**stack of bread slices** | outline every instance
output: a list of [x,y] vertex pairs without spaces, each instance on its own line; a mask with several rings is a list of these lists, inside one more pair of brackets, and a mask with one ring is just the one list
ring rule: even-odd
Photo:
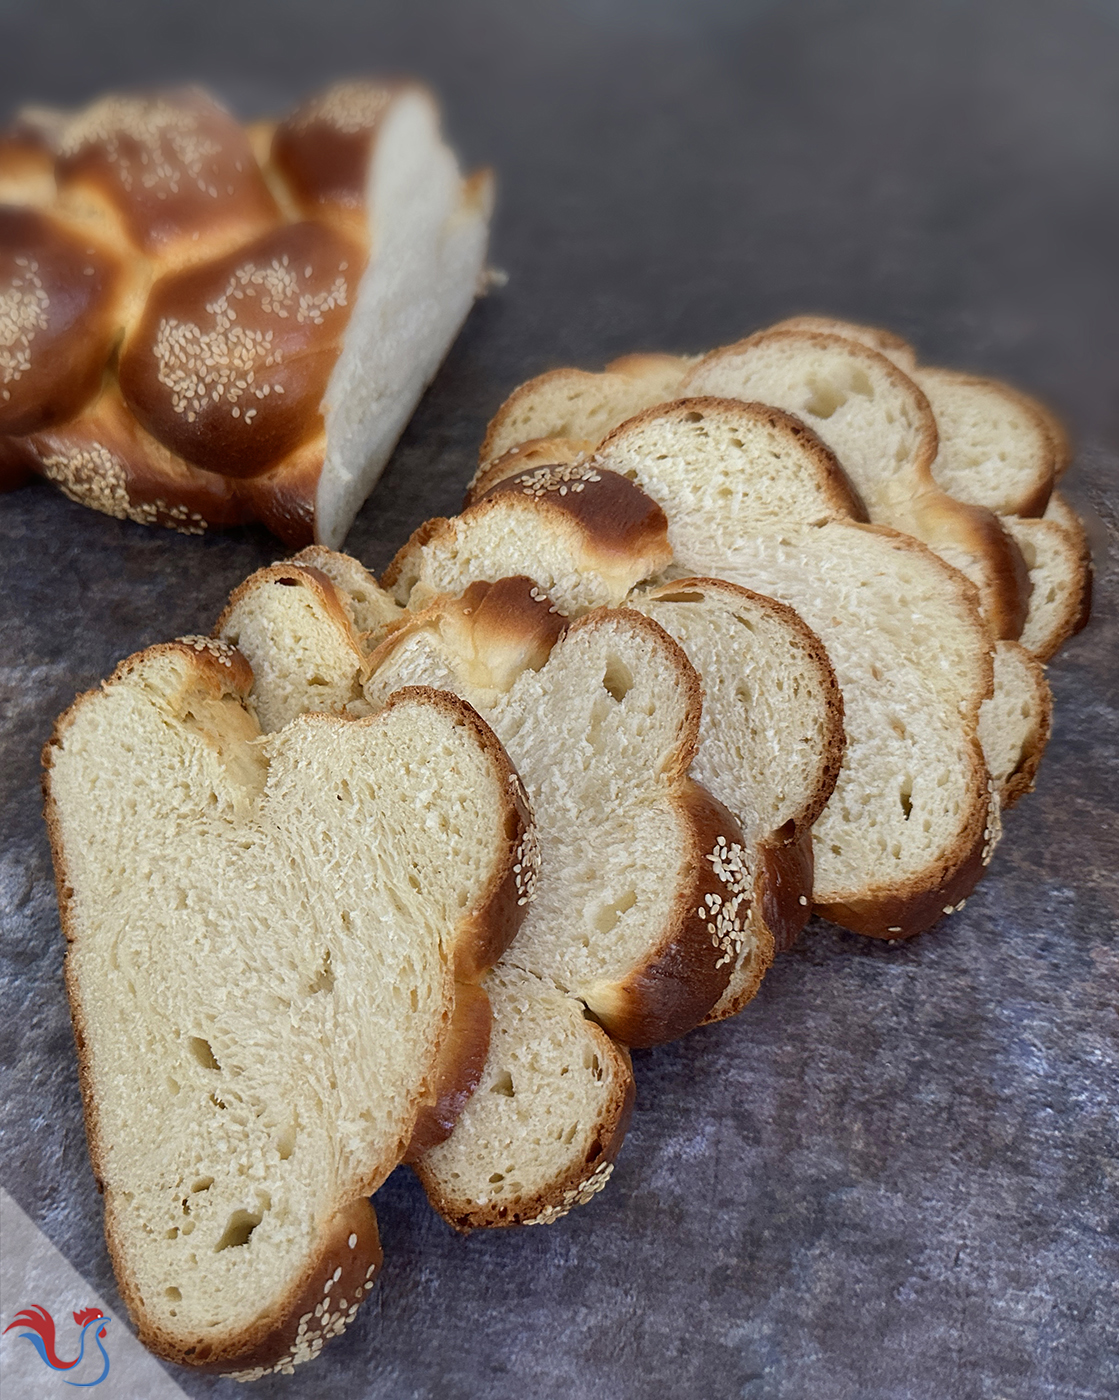
[[[105,1185],[113,1256],[143,1336],[163,1354],[256,1375],[303,1360],[353,1313],[326,1302],[297,1317],[344,1212],[399,1159],[412,1162],[434,1207],[457,1228],[554,1222],[607,1184],[634,1102],[630,1048],[662,1043],[741,1010],[814,911],[861,935],[908,938],[963,906],[1001,834],[1000,813],[1031,787],[1049,731],[1050,699],[1041,663],[1086,619],[1090,579],[1082,526],[1052,488],[1069,455],[1059,428],[1041,407],[996,383],[920,368],[909,348],[888,333],[801,317],[701,359],[634,356],[599,374],[559,370],[517,389],[492,421],[464,512],[420,527],[377,583],[356,560],[316,545],[251,577],[234,592],[208,643],[175,644],[135,658],[62,721],[50,756],[50,807],[93,1152]],[[120,1116],[125,1017],[113,997],[143,1007],[150,1059],[177,1088],[185,1146],[149,1162]],[[197,1225],[216,1233],[241,1323],[214,1336],[182,1249],[142,1236],[202,1192]],[[281,1083],[301,1055],[316,1087],[296,1112],[312,1152],[335,1152],[327,1184],[294,1173]],[[223,996],[197,1025],[181,1010],[201,977],[251,989],[240,1026]],[[275,849],[251,910],[220,908],[246,857]],[[94,782],[95,757],[126,724],[151,737]],[[168,953],[149,930],[175,927],[181,909],[191,937]],[[125,825],[142,808],[147,837],[140,855],[126,851]],[[339,1065],[349,1055],[371,1071],[351,1085]],[[503,881],[512,893],[495,917],[492,891]],[[243,1164],[223,1173],[211,1164],[225,1150]],[[247,1125],[229,1136],[234,1103]]]

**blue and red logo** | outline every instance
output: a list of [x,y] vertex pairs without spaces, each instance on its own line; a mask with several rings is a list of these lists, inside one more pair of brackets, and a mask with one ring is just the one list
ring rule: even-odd
[[109,1374],[110,1360],[103,1343],[106,1333],[105,1325],[112,1320],[99,1309],[90,1307],[73,1312],[72,1316],[80,1330],[78,1354],[72,1361],[60,1360],[55,1347],[56,1328],[53,1318],[45,1308],[35,1305],[20,1312],[12,1323],[4,1329],[4,1333],[18,1327],[29,1329],[16,1334],[32,1342],[46,1366],[56,1371],[72,1371],[83,1361],[88,1335],[92,1330],[93,1340],[103,1359],[103,1369],[95,1379],[87,1381],[65,1381],[70,1385],[84,1387],[97,1386]]

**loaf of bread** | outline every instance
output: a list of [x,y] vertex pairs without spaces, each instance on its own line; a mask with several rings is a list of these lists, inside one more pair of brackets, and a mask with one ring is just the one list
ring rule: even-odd
[[67,969],[91,1157],[105,1200],[106,1233],[119,1284],[142,1341],[165,1359],[251,1377],[291,1369],[344,1329],[373,1283],[380,1259],[375,1218],[367,1198],[408,1151],[418,1153],[445,1137],[484,1065],[490,1014],[477,980],[510,942],[526,909],[536,847],[521,785],[491,730],[458,698],[421,689],[400,692],[375,718],[303,716],[265,741],[247,699],[254,677],[242,654],[218,640],[188,638],[134,655],[62,716],[44,753],[46,804],[67,951]]
[[485,172],[464,181],[439,132],[438,111],[430,94],[417,85],[349,81],[303,104],[281,122],[244,130],[207,94],[195,88],[105,98],[76,113],[28,111],[0,149],[0,230],[0,276],[7,312],[0,327],[0,464],[8,486],[33,469],[57,482],[68,496],[110,514],[199,534],[210,526],[260,519],[287,544],[340,543],[473,302],[482,276],[493,182]]

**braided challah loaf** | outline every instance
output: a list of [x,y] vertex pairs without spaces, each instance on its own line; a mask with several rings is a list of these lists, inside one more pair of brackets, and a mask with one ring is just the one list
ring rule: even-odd
[[0,485],[15,486],[32,470],[56,481],[68,496],[110,514],[199,534],[208,527],[259,519],[289,544],[340,543],[472,304],[482,272],[493,183],[486,171],[465,181],[439,133],[437,108],[429,93],[416,85],[338,84],[282,121],[245,130],[207,94],[196,88],[103,99],[75,114],[29,110],[0,146],[0,235]]

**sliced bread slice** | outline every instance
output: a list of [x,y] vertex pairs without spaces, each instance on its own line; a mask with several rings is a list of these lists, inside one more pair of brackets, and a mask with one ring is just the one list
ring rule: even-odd
[[633,354],[614,361],[601,374],[563,367],[523,383],[503,404],[490,423],[479,455],[483,467],[515,447],[536,439],[582,439],[592,443],[645,407],[677,397],[678,386],[695,359],[659,354]]
[[[726,988],[730,968],[748,931],[728,909],[729,867],[741,857],[742,837],[735,819],[687,774],[698,742],[702,695],[699,679],[680,647],[652,620],[629,610],[598,610],[567,627],[533,580],[524,577],[471,585],[459,599],[444,597],[387,639],[371,657],[365,696],[375,709],[402,686],[420,683],[452,689],[487,717],[521,775],[536,813],[542,861],[535,897],[508,960],[555,983],[584,1003],[610,1033],[628,1045],[647,1046],[679,1036],[702,1020]],[[749,902],[734,893],[743,917]],[[727,911],[711,925],[715,907]]]
[[931,471],[938,445],[936,421],[923,391],[880,351],[846,337],[804,330],[771,330],[711,353],[690,370],[680,390],[683,395],[712,395],[771,404],[801,418],[829,445],[865,502],[871,519],[916,536],[969,576],[980,590],[983,612],[997,637],[1017,637],[1025,623],[1029,581],[1018,549],[991,510],[954,500],[938,487]]
[[[704,690],[699,749],[691,770],[696,778],[735,814],[744,832],[753,881],[752,920],[770,930],[777,952],[790,948],[811,914],[813,875],[811,829],[836,785],[844,744],[842,696],[822,643],[790,607],[721,580],[685,577],[633,595],[628,605],[649,615],[679,642],[700,675]],[[759,981],[755,947],[746,947],[732,972],[730,984],[708,1021],[738,1013],[752,997]]]
[[998,791],[1001,810],[1007,810],[1034,787],[1036,774],[1050,734],[1052,714],[1052,695],[1041,665],[1020,643],[1000,641],[995,648],[993,693],[981,706],[978,732],[987,765]]
[[1040,662],[1049,661],[1064,643],[1087,624],[1091,609],[1092,583],[1092,559],[1085,532],[1074,512],[1059,492],[1054,492],[1041,519],[1004,516],[1004,525],[1017,541],[1028,566],[1033,584],[1029,613],[1020,639],[1023,646]]
[[939,486],[961,501],[990,508],[1001,515],[1040,516],[1044,511],[1054,484],[1056,455],[1046,416],[1029,397],[995,380],[948,370],[921,366],[909,372],[927,397],[936,419],[940,443],[931,471]]
[[475,980],[509,942],[523,913],[523,853],[531,831],[518,780],[490,729],[458,698],[413,688],[372,719],[304,716],[266,742],[245,700],[254,678],[244,657],[220,641],[188,638],[138,653],[61,717],[44,752],[46,809],[68,950],[66,963],[92,1162],[105,1198],[107,1240],[122,1293],[144,1343],[165,1359],[255,1377],[309,1360],[350,1321],[381,1259],[369,1197],[401,1158],[417,1132],[429,1140],[455,1005],[455,977]]
[[421,1156],[414,1166],[432,1205],[455,1229],[552,1223],[593,1198],[608,1183],[631,1116],[635,1090],[629,1054],[587,1016],[580,1002],[549,981],[504,961],[484,979],[494,1018],[490,1049],[481,1081],[447,1141]]
[[655,622],[630,610],[597,610],[566,628],[531,579],[472,585],[460,599],[442,598],[374,652],[365,692],[373,705],[420,677],[454,690],[487,713],[521,772],[537,815],[542,857],[535,897],[520,934],[485,984],[494,1001],[494,1034],[483,1085],[464,1109],[461,1127],[416,1167],[434,1205],[456,1228],[552,1222],[604,1186],[622,1139],[633,1091],[629,1059],[585,1018],[585,1011],[625,1045],[650,1045],[677,1036],[703,1020],[724,993],[733,967],[748,966],[753,980],[740,999],[750,999],[773,955],[769,929],[748,919],[753,888],[747,846],[733,817],[686,775],[699,736],[699,681],[679,647]]

